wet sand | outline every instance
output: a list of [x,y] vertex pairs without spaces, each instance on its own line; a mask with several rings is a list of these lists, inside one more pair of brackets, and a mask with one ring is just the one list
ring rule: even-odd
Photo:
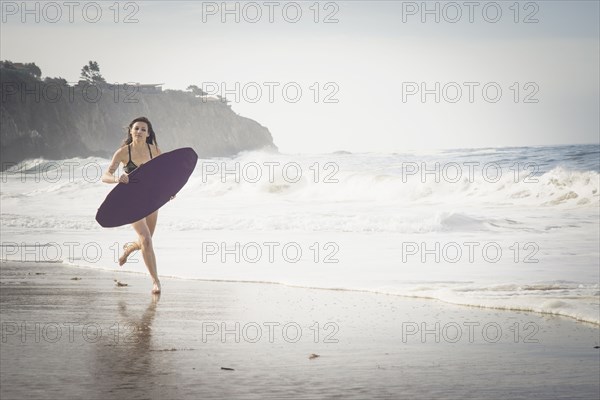
[[[270,284],[197,281],[161,278],[163,293],[159,296],[150,295],[150,277],[141,274],[102,271],[56,264],[2,263],[0,271],[0,317],[2,336],[0,351],[0,399],[37,399],[76,398],[109,399],[287,398],[392,399],[594,399],[600,397],[600,355],[598,326],[547,315],[456,306],[437,301],[359,292],[297,288]],[[117,288],[114,279],[129,285]]]

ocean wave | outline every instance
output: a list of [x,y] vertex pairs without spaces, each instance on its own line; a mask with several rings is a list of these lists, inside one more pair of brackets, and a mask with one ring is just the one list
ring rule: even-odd
[[[536,175],[527,170],[510,169],[511,162],[528,152],[544,154],[545,159],[560,159],[555,148],[509,149],[493,149],[457,150],[435,154],[429,159],[438,169],[437,173],[418,164],[417,168],[426,168],[425,174],[408,173],[403,161],[413,163],[420,158],[413,155],[369,154],[287,155],[267,152],[244,152],[233,158],[202,159],[177,200],[178,211],[165,221],[161,221],[161,227],[173,230],[277,230],[420,233],[435,232],[522,231],[541,232],[577,226],[579,222],[554,221],[544,224],[531,224],[522,217],[532,207],[552,213],[556,210],[583,210],[587,219],[596,214],[600,202],[600,174],[596,171],[585,171],[559,166]],[[39,159],[25,161],[2,173],[2,226],[12,228],[96,229],[94,217],[97,208],[113,186],[100,183],[100,175],[110,160],[94,157],[56,161]],[[501,176],[496,180],[483,179],[481,167],[458,179],[450,179],[444,171],[445,161],[454,161],[467,156],[495,162],[509,161]],[[262,169],[260,180],[244,179],[244,168],[271,165],[274,170]],[[597,153],[585,147],[567,147],[562,153],[591,157]],[[302,173],[294,180],[282,173],[284,165],[292,165]],[[38,211],[48,204],[53,204],[53,212],[47,215]],[[207,173],[206,164],[218,169],[216,173]],[[516,216],[502,219],[507,211]]]
[[[385,154],[282,155],[265,152],[243,152],[235,158],[220,158],[200,160],[185,189],[185,196],[192,196],[198,201],[215,198],[226,198],[231,200],[282,201],[297,203],[327,202],[348,204],[352,203],[443,204],[504,205],[554,207],[597,207],[600,203],[600,174],[594,170],[578,170],[560,163],[567,156],[559,157],[553,168],[541,172],[525,163],[515,164],[515,154],[508,158],[496,149],[480,149],[469,152],[445,154],[451,158],[423,158]],[[1,173],[3,184],[0,199],[25,197],[62,196],[93,200],[108,192],[111,187],[100,183],[101,174],[108,165],[109,160],[95,157],[55,161],[39,159],[25,161]],[[460,157],[481,157],[477,167],[473,167]],[[578,149],[579,158],[592,157],[597,152]],[[546,154],[547,161],[555,159]]]
[[393,293],[406,294],[416,297],[422,297],[431,298],[454,304],[477,307],[519,311],[526,311],[570,317],[580,321],[600,325],[600,310],[599,285],[574,282],[554,281],[555,282],[523,283],[509,283],[484,285],[472,283],[441,284],[434,282],[430,282],[425,286],[418,286],[395,290],[385,289]]
[[535,205],[545,207],[563,206],[574,207],[597,207],[600,202],[600,175],[593,171],[574,171],[558,167],[536,177],[531,177],[524,181],[515,181],[513,176],[507,176],[495,182],[481,180],[471,180],[466,177],[456,181],[410,178],[380,170],[370,171],[340,171],[336,176],[337,181],[331,183],[315,182],[305,176],[292,184],[284,179],[263,180],[258,182],[230,181],[223,182],[219,177],[202,178],[195,175],[190,181],[190,193],[201,198],[224,197],[232,199],[250,196],[261,197],[265,200],[274,201],[279,197],[283,200],[297,202],[380,202],[409,204],[454,203],[516,205]]

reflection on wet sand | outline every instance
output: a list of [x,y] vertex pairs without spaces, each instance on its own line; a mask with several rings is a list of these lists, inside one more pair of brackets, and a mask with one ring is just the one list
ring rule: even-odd
[[152,351],[155,346],[152,339],[152,325],[155,319],[157,307],[160,299],[160,294],[153,294],[150,302],[146,308],[141,314],[130,308],[127,301],[123,300],[119,301],[118,306],[119,319],[111,328],[110,335],[103,340],[98,342],[96,347],[97,359],[95,363],[95,373],[96,387],[105,387],[109,393],[117,394],[121,391],[152,386],[156,381],[156,376],[165,371],[164,360],[154,360],[157,353]]

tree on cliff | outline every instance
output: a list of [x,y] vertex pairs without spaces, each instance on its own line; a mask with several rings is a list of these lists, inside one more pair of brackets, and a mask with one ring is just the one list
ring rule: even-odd
[[47,77],[44,79],[44,83],[48,84],[52,84],[62,86],[68,86],[68,84],[67,80],[61,77],[49,78],[51,77]]
[[225,97],[220,96],[222,95],[217,95],[217,97],[221,102],[226,104],[227,105],[231,108],[230,104],[229,106],[230,101]]
[[100,69],[98,63],[94,61],[89,61],[88,65],[86,65],[82,68],[81,75],[81,79],[91,83],[107,83],[100,73]]
[[40,78],[42,73],[41,72],[40,68],[34,63],[26,63],[24,64],[23,65],[23,69],[29,73],[29,74],[38,79]]
[[191,85],[187,87],[186,90],[191,90],[194,95],[203,96],[207,95],[207,93],[205,92],[197,86],[195,85]]
[[21,71],[26,73],[32,76],[37,79],[40,79],[42,73],[40,68],[34,63],[14,63],[8,60],[0,62],[0,67],[3,68]]
[[0,68],[13,69],[15,69],[14,63],[8,60],[3,60],[5,61],[0,61]]

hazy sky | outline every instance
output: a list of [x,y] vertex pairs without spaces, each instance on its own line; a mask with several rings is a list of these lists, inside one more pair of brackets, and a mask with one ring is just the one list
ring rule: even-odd
[[[226,13],[222,2],[170,2],[150,1],[120,2],[118,9],[109,2],[75,2],[71,23],[65,2],[37,2],[39,22],[35,22],[36,2],[26,3],[31,13],[24,15],[21,2],[2,1],[1,58],[17,62],[36,62],[44,76],[60,76],[75,83],[82,67],[90,60],[97,61],[105,78],[111,82],[164,83],[164,88],[185,89],[189,84],[227,89],[233,110],[268,127],[282,152],[329,152],[334,150],[396,152],[419,149],[512,146],[599,142],[599,18],[599,1],[475,2],[428,2],[423,10],[423,2],[341,2],[229,2],[226,6],[230,13]],[[96,4],[102,4],[102,16],[96,17]]]

